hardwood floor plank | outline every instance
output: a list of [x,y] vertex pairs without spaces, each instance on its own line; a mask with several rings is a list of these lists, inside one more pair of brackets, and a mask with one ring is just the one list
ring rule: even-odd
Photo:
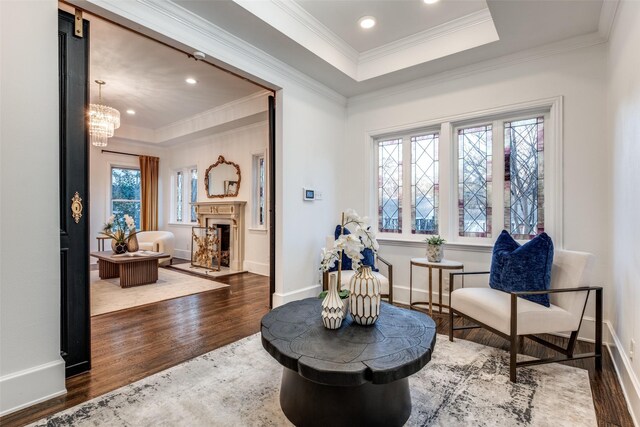
[[[83,402],[258,332],[262,316],[268,312],[269,277],[247,273],[213,280],[229,284],[229,288],[219,289],[93,317],[92,321],[92,371],[67,379],[68,394],[0,418],[0,426],[20,426]],[[568,364],[588,371],[599,426],[633,426],[609,353],[605,349],[603,357],[603,372],[595,372],[593,360],[574,361]],[[481,344],[508,350],[508,341],[485,330],[474,329],[455,333],[455,339],[467,339]],[[536,357],[546,357],[554,354],[549,349],[526,339],[523,353]],[[448,314],[433,314],[440,334],[448,334]],[[593,351],[593,344],[578,342],[576,352]],[[554,336],[546,336],[550,341],[559,345],[566,345],[566,339]]]

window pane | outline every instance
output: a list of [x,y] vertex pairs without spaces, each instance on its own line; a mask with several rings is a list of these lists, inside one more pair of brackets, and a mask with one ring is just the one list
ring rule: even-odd
[[183,200],[183,173],[180,171],[176,173],[176,201],[175,199],[176,207],[176,222],[182,222],[183,218],[182,216]]
[[439,136],[437,132],[432,134],[411,137],[412,157],[412,233],[423,234],[438,234],[438,226],[437,222],[438,214],[438,150]]
[[491,187],[492,129],[491,125],[458,129],[458,150],[459,154],[458,165],[459,178],[458,183],[459,236],[491,237]]
[[258,221],[259,225],[265,225],[265,161],[264,157],[259,157],[259,175],[258,198],[259,202],[258,211]]
[[191,197],[190,218],[193,223],[197,222],[196,208],[195,204],[197,201],[197,169],[191,169]]
[[140,200],[140,170],[136,169],[112,168],[111,172],[112,192],[112,199]]
[[140,201],[134,201],[112,200],[112,212],[115,216],[117,220],[121,220],[125,214],[129,215],[134,218],[137,230],[140,230],[140,219],[141,205]]
[[401,233],[401,227],[402,173],[402,139],[393,139],[395,140],[382,141],[378,142],[379,157],[378,172],[378,203],[379,231],[384,232],[388,232]]
[[505,186],[504,190],[505,200],[505,228],[517,239],[529,239],[544,231],[544,222],[543,207],[544,203],[543,190],[543,142],[544,138],[543,117],[528,119],[504,123],[505,134]]

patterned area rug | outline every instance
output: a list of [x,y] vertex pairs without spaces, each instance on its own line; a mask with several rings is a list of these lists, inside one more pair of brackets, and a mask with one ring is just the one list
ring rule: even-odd
[[[48,426],[291,426],[279,407],[281,367],[261,346],[260,335],[256,334],[244,339],[40,421],[31,425]],[[431,362],[419,372],[409,378],[413,407],[407,426],[597,426],[587,371],[559,364],[519,369],[518,383],[513,384],[508,381],[508,354],[501,350],[458,339],[451,344],[445,336],[438,335],[434,355]]]
[[91,271],[91,290],[90,294],[91,300],[91,316],[117,311],[129,308],[212,290],[230,286],[208,279],[203,279],[164,268],[158,268],[158,279],[156,283],[128,288],[121,288],[119,284],[119,278],[105,279],[100,279],[97,271]]

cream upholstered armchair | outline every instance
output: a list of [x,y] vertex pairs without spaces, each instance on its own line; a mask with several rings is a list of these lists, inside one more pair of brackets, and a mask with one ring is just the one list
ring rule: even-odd
[[173,233],[166,231],[141,231],[136,234],[139,244],[140,250],[145,250],[164,253],[170,255],[170,257],[158,261],[163,264],[171,263],[174,255],[174,237]]
[[[450,282],[451,286],[449,322],[449,340],[453,341],[453,331],[482,327],[510,341],[510,380],[516,383],[516,368],[526,366],[594,357],[597,370],[602,370],[602,287],[587,286],[592,279],[591,272],[594,256],[589,253],[558,250],[554,254],[551,276],[551,285],[550,290],[514,292],[506,292],[486,287],[464,287],[454,290],[454,277],[474,274],[489,274],[489,272],[461,273],[450,273]],[[588,298],[591,292],[595,292],[596,302],[595,349],[593,353],[573,354]],[[524,336],[563,355],[563,357],[530,360],[517,362],[516,357]],[[570,332],[567,348],[560,347],[537,336],[539,334],[552,334]],[[550,295],[550,308],[518,297],[523,295],[546,294]],[[471,325],[454,326],[454,314],[475,323]]]

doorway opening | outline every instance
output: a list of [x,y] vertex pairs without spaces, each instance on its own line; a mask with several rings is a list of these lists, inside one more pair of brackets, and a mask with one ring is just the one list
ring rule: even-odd
[[[81,342],[84,338],[70,318],[85,319],[87,358],[82,369],[68,370],[67,389],[83,388],[88,399],[190,359],[258,331],[260,317],[270,309],[274,285],[274,224],[275,188],[274,163],[275,97],[270,89],[180,51],[88,12],[82,14],[87,22],[84,37],[90,38],[86,79],[88,104],[99,104],[119,111],[120,123],[104,146],[93,145],[92,132],[85,134],[87,151],[84,162],[88,186],[83,213],[89,227],[83,238],[83,255],[88,267],[86,304],[70,305],[68,297],[75,291],[62,273],[63,340]],[[126,252],[121,253],[114,238],[121,228],[126,236]],[[222,157],[232,168],[232,175],[223,167],[216,167]],[[61,14],[75,12],[73,7],[60,3]],[[70,360],[73,349],[63,349],[63,355]],[[257,169],[254,164],[256,158],[263,160]],[[233,325],[227,321],[231,316],[237,320]],[[214,261],[215,253],[220,255],[217,266]]]

